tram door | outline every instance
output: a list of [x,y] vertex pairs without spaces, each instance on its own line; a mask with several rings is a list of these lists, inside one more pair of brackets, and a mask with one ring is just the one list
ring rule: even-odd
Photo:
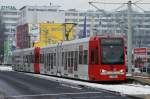
[[98,42],[95,40],[91,40],[89,43],[89,71],[88,72],[90,81],[91,80],[95,80],[95,77],[98,75],[96,73],[98,69],[97,68],[99,63],[98,60],[99,60],[98,55],[99,55],[98,52]]

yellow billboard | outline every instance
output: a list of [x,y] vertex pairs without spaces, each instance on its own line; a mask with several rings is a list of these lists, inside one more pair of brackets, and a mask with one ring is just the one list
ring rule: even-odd
[[39,24],[40,30],[40,41],[33,44],[35,45],[32,46],[39,46],[37,47],[41,46],[45,46],[45,45],[57,43],[57,42],[67,40],[72,40],[73,38],[73,36],[74,24],[70,23],[59,24],[57,23],[41,23]]

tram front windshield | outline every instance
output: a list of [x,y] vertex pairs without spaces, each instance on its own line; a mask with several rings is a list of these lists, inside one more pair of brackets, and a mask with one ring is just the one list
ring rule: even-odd
[[106,39],[101,39],[101,44],[100,42],[101,46],[101,64],[124,64],[124,50],[123,43],[122,39],[108,39],[104,38]]

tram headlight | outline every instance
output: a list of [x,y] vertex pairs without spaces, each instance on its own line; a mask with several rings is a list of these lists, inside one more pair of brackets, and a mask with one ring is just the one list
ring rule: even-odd
[[102,74],[106,74],[108,72],[106,70],[102,69],[101,72]]
[[123,69],[122,69],[119,71],[122,75],[124,73]]

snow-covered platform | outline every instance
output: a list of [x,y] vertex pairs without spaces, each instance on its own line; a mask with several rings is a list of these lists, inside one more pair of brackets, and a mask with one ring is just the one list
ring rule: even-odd
[[0,71],[12,71],[12,66],[0,65]]
[[133,84],[126,84],[128,83],[122,84],[103,84],[93,83],[81,81],[74,80],[62,78],[55,77],[42,75],[38,74],[33,74],[25,73],[25,74],[37,77],[42,78],[49,80],[53,80],[61,83],[66,83],[74,85],[77,85],[90,87],[98,89],[102,89],[113,92],[120,93],[122,95],[137,96],[145,97],[148,96],[149,98],[150,99],[149,94],[150,96],[150,87],[149,85]]

